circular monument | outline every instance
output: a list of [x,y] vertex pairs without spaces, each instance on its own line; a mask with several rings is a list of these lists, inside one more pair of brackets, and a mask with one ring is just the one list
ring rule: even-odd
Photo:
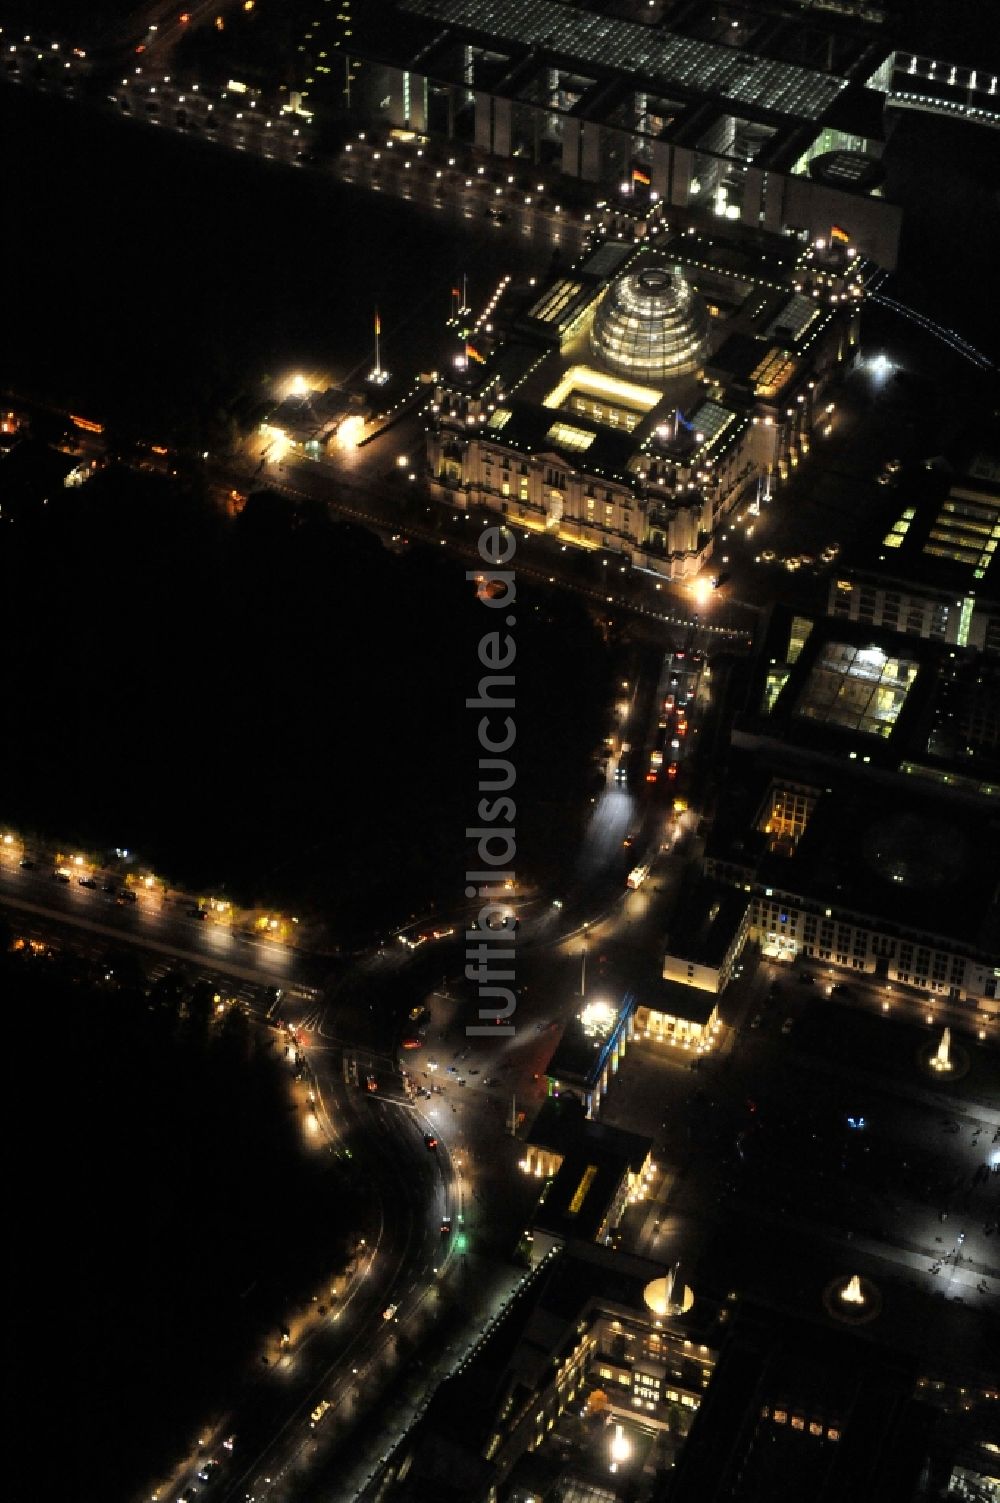
[[648,259],[635,268],[626,271],[611,284],[597,308],[591,333],[591,350],[610,370],[634,380],[659,383],[698,371],[707,352],[710,317],[704,304],[678,269]]

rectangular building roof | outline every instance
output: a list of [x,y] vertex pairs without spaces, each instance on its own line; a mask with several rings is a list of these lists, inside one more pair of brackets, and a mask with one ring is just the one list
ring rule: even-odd
[[599,13],[580,10],[556,0],[404,0],[401,9],[437,22],[517,42],[534,49],[551,51],[585,64],[620,70],[654,80],[667,89],[682,88],[779,114],[817,122],[847,85],[844,79],[813,69],[754,55],[719,43],[709,42]]
[[627,1176],[641,1171],[650,1153],[653,1140],[606,1125],[588,1121],[575,1144],[567,1150],[565,1157],[534,1217],[533,1226],[566,1239],[594,1240],[598,1235]]
[[987,456],[977,456],[967,473],[946,483],[938,472],[905,472],[894,493],[895,509],[891,516],[879,518],[868,537],[841,562],[842,573],[881,577],[890,589],[894,583],[952,595],[975,595],[980,601],[1000,599],[1000,472],[992,471]]
[[749,895],[712,880],[702,878],[684,884],[670,921],[667,948],[668,954],[699,964],[711,967],[720,966],[739,932],[749,904]]

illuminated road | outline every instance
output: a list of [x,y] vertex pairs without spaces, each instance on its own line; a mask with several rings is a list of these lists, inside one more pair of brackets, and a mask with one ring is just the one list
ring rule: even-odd
[[310,956],[277,942],[233,929],[228,923],[191,917],[192,899],[172,901],[139,890],[136,903],[121,903],[98,888],[84,888],[74,879],[65,884],[55,881],[47,866],[28,871],[6,861],[0,867],[0,905],[4,905],[26,925],[51,921],[70,927],[112,949],[116,941],[135,944],[165,956],[263,984],[315,986],[330,968],[330,961]]
[[[238,938],[220,925],[187,916],[182,906],[140,893],[137,904],[121,904],[99,889],[55,881],[46,866],[29,871],[9,863],[0,872],[0,899],[18,933],[36,931],[57,944],[72,933],[75,945],[97,956],[127,942],[171,963],[182,962],[191,979],[228,975],[257,983],[239,993],[261,1021],[273,1011],[264,984],[282,983],[281,1023],[302,1026],[299,1036],[316,1107],[302,1114],[311,1148],[341,1156],[349,1173],[375,1190],[375,1222],[357,1256],[355,1274],[342,1298],[331,1301],[326,1316],[305,1322],[286,1350],[265,1354],[233,1410],[213,1425],[211,1442],[160,1488],[162,1498],[195,1482],[196,1471],[212,1456],[225,1466],[213,1489],[217,1498],[260,1497],[287,1479],[292,1469],[316,1458],[335,1411],[352,1409],[361,1385],[371,1391],[395,1369],[399,1336],[420,1335],[433,1312],[437,1273],[444,1268],[450,1244],[440,1230],[445,1216],[461,1216],[459,1181],[445,1142],[431,1152],[423,1141],[430,1124],[393,1084],[386,1070],[389,1100],[344,1082],[344,1049],[305,1026],[320,1018],[319,992],[304,980],[328,972],[330,962],[268,941]],[[329,1404],[324,1432],[317,1433],[309,1417],[323,1399]],[[377,957],[363,959],[360,968],[373,988]],[[390,951],[394,968],[409,966],[411,951]],[[235,1433],[238,1441],[231,1455],[222,1448],[223,1436]],[[397,1305],[392,1320],[383,1319],[384,1310]]]
[[[290,1482],[301,1479],[301,1468],[321,1460],[333,1432],[353,1411],[363,1390],[372,1393],[391,1374],[397,1362],[399,1338],[421,1330],[432,1311],[437,1274],[447,1256],[440,1229],[443,1216],[458,1214],[455,1174],[444,1145],[430,1153],[424,1144],[423,1124],[412,1108],[385,1102],[342,1087],[339,1051],[320,1046],[306,1051],[315,1080],[321,1130],[335,1144],[350,1141],[354,1171],[379,1188],[378,1226],[358,1258],[359,1271],[350,1293],[259,1378],[221,1428],[237,1434],[237,1445],[219,1499],[279,1497]],[[324,1401],[329,1407],[316,1425],[309,1418]]]

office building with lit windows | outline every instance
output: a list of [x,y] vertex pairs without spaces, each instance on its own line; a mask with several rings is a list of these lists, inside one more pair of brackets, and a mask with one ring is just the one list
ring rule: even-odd
[[876,1500],[910,1500],[921,1496],[920,1478],[927,1474],[933,1434],[944,1417],[921,1386],[918,1361],[911,1353],[879,1344],[820,1320],[776,1318],[775,1311],[740,1305],[665,1496],[673,1503],[742,1503],[768,1498],[828,1500],[833,1503],[872,1503]]
[[1000,656],[1000,460],[977,454],[962,475],[949,477],[933,471],[905,477],[893,491],[893,507],[870,537],[843,556],[831,581],[828,607],[833,617],[875,625]]
[[617,1491],[593,1491],[597,1475],[609,1487],[643,1471],[670,1471],[708,1388],[729,1315],[717,1301],[693,1295],[674,1268],[599,1246],[576,1243],[546,1256],[511,1302],[508,1311],[459,1369],[438,1388],[422,1418],[391,1457],[380,1481],[385,1503],[494,1503],[558,1497],[569,1503],[603,1503],[624,1496]]
[[946,791],[994,810],[1000,800],[1000,664],[995,657],[863,621],[813,616],[776,606],[762,635],[746,707],[733,726],[732,744],[792,769],[817,768],[872,777],[905,793],[907,784]]
[[814,1498],[820,1503],[903,1503],[927,1494],[920,1481],[930,1482],[936,1496],[989,1500],[994,1471],[996,1386],[977,1358],[942,1341],[930,1366],[910,1331],[896,1339],[839,1325],[822,1312],[797,1314],[726,1291],[720,1294],[685,1284],[680,1269],[597,1246],[576,1245],[547,1254],[473,1352],[437,1389],[419,1420],[386,1460],[377,1485],[383,1503],[631,1503],[737,1503]]
[[829,618],[812,619],[777,609],[763,638],[746,709],[733,726],[731,765],[704,855],[707,873],[750,896],[750,936],[770,958],[789,961],[801,956],[923,990],[983,1013],[1000,1013],[1000,664],[911,636]]
[[488,506],[518,525],[585,549],[611,550],[626,562],[676,580],[696,574],[711,555],[715,537],[743,497],[753,504],[796,465],[829,424],[828,385],[855,353],[862,291],[856,248],[841,239],[803,248],[784,239],[726,229],[711,235],[659,226],[640,244],[600,242],[519,304],[508,280],[454,352],[434,385],[426,410],[428,467],[437,494],[459,508]]
[[536,173],[543,170],[592,190],[595,199],[609,195],[813,240],[841,225],[866,257],[891,268],[895,263],[901,211],[885,197],[881,158],[891,116],[885,110],[893,83],[893,55],[879,34],[820,18],[782,17],[769,7],[681,5],[664,17],[646,10],[614,15],[553,0],[386,0],[362,8],[323,53],[322,67],[340,85],[354,118],[368,127],[410,130],[428,143]]
[[750,934],[765,955],[780,962],[802,957],[924,991],[988,1016],[1000,1014],[1000,817],[937,795],[892,796],[885,787],[796,781],[786,775],[736,763],[735,784],[722,805],[706,849],[707,870],[743,889],[750,897]]

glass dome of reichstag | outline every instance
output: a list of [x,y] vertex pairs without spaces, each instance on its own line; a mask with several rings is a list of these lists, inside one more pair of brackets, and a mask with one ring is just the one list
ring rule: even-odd
[[613,282],[597,308],[591,333],[591,351],[614,372],[631,379],[659,382],[699,370],[707,348],[709,317],[706,307],[679,270],[648,262],[623,274]]

